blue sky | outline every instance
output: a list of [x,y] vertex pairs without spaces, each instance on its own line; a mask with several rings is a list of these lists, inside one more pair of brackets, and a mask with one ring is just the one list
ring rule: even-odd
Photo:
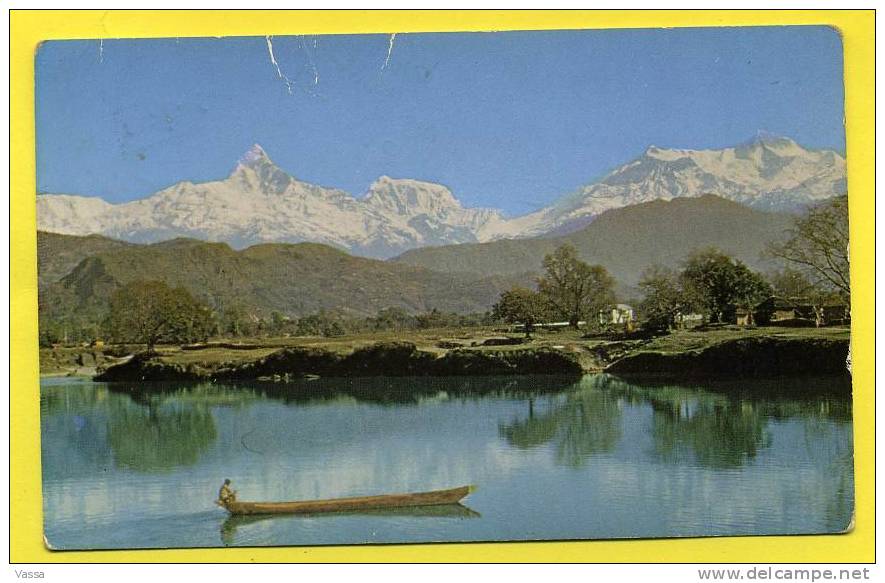
[[398,34],[388,61],[388,35],[273,37],[274,56],[290,87],[271,63],[265,38],[52,41],[43,44],[36,57],[38,191],[100,196],[114,203],[140,198],[181,180],[202,181],[224,178],[251,144],[259,142],[278,165],[302,180],[341,188],[359,197],[380,174],[445,183],[465,205],[497,207],[516,215],[537,209],[640,154],[647,147],[714,148],[740,144],[761,129],[790,137],[809,147],[844,150],[842,50],[838,32],[824,27],[744,28],[412,34]]

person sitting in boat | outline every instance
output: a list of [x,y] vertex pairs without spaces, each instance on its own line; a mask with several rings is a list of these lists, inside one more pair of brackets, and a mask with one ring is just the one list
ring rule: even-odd
[[229,479],[225,479],[224,482],[219,491],[218,497],[219,501],[223,506],[236,501],[236,492],[230,488],[231,480]]

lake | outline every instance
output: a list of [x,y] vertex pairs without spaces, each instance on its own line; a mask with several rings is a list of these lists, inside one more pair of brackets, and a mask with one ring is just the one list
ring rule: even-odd
[[[42,463],[45,535],[53,549],[75,549],[290,545],[454,541],[620,538],[839,532],[849,526],[854,506],[851,406],[844,378],[809,378],[710,385],[640,384],[605,375],[589,375],[579,379],[548,377],[501,378],[325,379],[292,383],[181,386],[171,385],[111,385],[70,378],[44,378],[41,384]],[[459,506],[329,515],[232,518],[212,503],[223,479],[229,477],[242,500],[294,500],[442,489],[471,483],[478,488]]]

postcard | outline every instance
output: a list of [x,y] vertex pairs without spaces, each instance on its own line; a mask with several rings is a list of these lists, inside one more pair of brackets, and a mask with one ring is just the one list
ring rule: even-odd
[[719,27],[46,41],[35,54],[41,457],[44,537],[50,550],[329,545],[481,541],[578,540],[840,533],[851,530],[855,508],[846,150],[842,39],[837,30],[824,26]]

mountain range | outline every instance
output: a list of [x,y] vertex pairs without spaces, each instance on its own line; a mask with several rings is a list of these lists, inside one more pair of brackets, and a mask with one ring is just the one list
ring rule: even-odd
[[741,145],[718,150],[690,150],[649,147],[641,156],[536,212],[511,218],[494,209],[465,208],[447,187],[436,183],[382,176],[359,198],[341,190],[301,181],[279,168],[259,145],[252,146],[225,179],[202,183],[180,182],[147,197],[115,205],[96,197],[61,194],[38,194],[37,201],[38,230],[69,235],[99,235],[134,243],[151,243],[182,237],[226,243],[237,249],[268,242],[317,242],[367,257],[389,258],[417,248],[543,236],[555,237],[578,231],[608,211],[652,201],[699,197],[710,194],[759,210],[798,212],[809,205],[846,192],[845,159],[834,151],[806,149],[788,138],[761,134]]
[[273,311],[298,318],[325,308],[355,315],[373,315],[384,308],[399,307],[413,314],[436,310],[466,313],[487,311],[505,290],[515,285],[532,286],[546,255],[565,242],[574,246],[583,260],[604,266],[615,277],[621,298],[630,298],[642,271],[653,263],[676,267],[693,250],[714,245],[759,271],[774,267],[761,256],[766,245],[781,238],[792,223],[793,215],[759,211],[709,194],[703,197],[653,201],[604,212],[590,224],[568,235],[441,246],[411,250],[389,261],[354,256],[331,246],[312,243],[268,243],[237,250],[226,244],[180,238],[152,244],[129,243],[92,235],[86,237],[38,232],[39,296],[41,321],[100,322],[110,296],[120,287],[135,280],[161,280],[172,286],[182,286],[219,311],[235,305],[258,317],[269,317]]

